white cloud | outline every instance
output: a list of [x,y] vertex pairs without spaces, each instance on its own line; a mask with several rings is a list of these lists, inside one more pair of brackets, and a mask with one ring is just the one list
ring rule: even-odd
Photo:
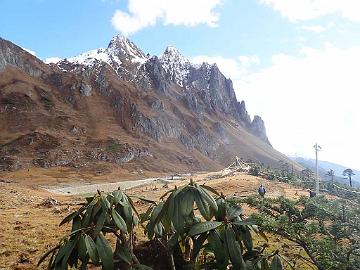
[[128,0],[128,12],[120,10],[116,10],[112,18],[112,23],[115,29],[126,35],[134,33],[146,27],[153,26],[159,21],[165,25],[176,25],[193,26],[201,24],[206,24],[212,27],[216,26],[219,19],[219,14],[214,9],[221,4],[222,0],[180,0]]
[[244,74],[247,74],[249,68],[254,65],[257,65],[261,62],[257,56],[239,56],[236,58],[227,58],[220,56],[208,56],[202,55],[204,56],[196,56],[191,58],[190,61],[196,64],[200,64],[204,62],[211,64],[216,63],[219,68],[225,76],[230,78],[234,80],[240,79]]
[[43,61],[47,64],[54,63],[56,63],[62,60],[62,58],[56,57],[48,57],[50,58],[47,58]]
[[36,56],[36,53],[33,51],[29,49],[23,47],[21,48],[34,56]]
[[274,147],[285,153],[298,152],[308,156],[313,156],[312,145],[317,141],[324,149],[320,154],[321,159],[337,162],[346,166],[351,166],[356,169],[360,169],[360,163],[358,157],[360,150],[360,142],[358,138],[360,133],[359,109],[360,99],[359,91],[360,87],[360,77],[358,73],[360,69],[360,47],[356,47],[345,49],[336,48],[330,44],[325,44],[324,49],[302,48],[300,56],[293,56],[285,54],[280,54],[272,56],[272,65],[259,71],[249,73],[234,81],[234,86],[239,99],[245,99],[250,112],[262,115],[265,119],[269,137]]
[[288,19],[293,22],[309,20],[324,16],[330,14],[338,14],[352,21],[360,22],[360,1],[356,0],[260,0],[261,3],[272,7],[275,11],[280,12],[280,14]]
[[319,25],[304,25],[306,26],[302,26],[301,29],[307,31],[318,33],[320,33],[326,31],[327,29],[326,27]]

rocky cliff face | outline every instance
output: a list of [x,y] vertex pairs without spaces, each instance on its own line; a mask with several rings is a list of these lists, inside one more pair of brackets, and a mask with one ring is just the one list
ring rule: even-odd
[[[182,56],[176,48],[168,47],[161,56],[149,57],[127,38],[116,36],[110,42],[107,48],[94,50],[48,65],[8,41],[0,39],[0,124],[4,131],[0,136],[0,168],[18,168],[30,166],[50,167],[55,166],[69,166],[80,167],[95,162],[105,162],[115,164],[144,164],[153,170],[159,163],[164,168],[173,166],[181,168],[202,169],[215,168],[223,165],[235,155],[253,159],[268,163],[282,156],[272,148],[267,137],[264,123],[260,117],[256,116],[251,120],[244,101],[238,102],[230,79],[225,78],[217,66],[208,64],[194,65]],[[36,147],[30,142],[23,148],[16,145],[36,136]],[[115,141],[115,152],[105,145]],[[260,142],[265,152],[251,146]],[[48,149],[49,142],[53,148]],[[27,155],[21,156],[25,150]]]
[[[221,72],[216,64],[211,65],[204,63],[200,66],[193,65],[185,58],[180,53],[175,47],[168,47],[160,57],[154,56],[150,58],[128,39],[124,37],[115,36],[111,41],[106,49],[100,49],[91,51],[69,59],[66,59],[58,63],[59,68],[69,71],[73,71],[84,74],[97,73],[102,67],[107,64],[117,73],[118,77],[134,83],[143,90],[147,91],[151,90],[156,91],[160,91],[172,98],[180,98],[190,110],[195,112],[212,113],[221,112],[235,119],[246,128],[265,142],[269,142],[266,133],[264,123],[260,123],[256,117],[253,124],[246,109],[244,101],[239,102],[237,101],[231,80],[226,78]],[[180,88],[177,94],[180,92],[180,96],[175,96],[173,91]]]
[[255,115],[253,120],[250,125],[250,128],[253,134],[269,144],[271,144],[270,143],[267,137],[266,132],[265,126],[264,122],[260,116],[256,115]]

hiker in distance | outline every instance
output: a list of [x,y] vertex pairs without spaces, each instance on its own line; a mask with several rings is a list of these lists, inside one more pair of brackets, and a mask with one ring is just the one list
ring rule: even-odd
[[265,187],[261,184],[258,190],[259,195],[263,198],[264,198],[266,191]]
[[310,199],[311,198],[317,197],[315,196],[317,195],[316,192],[309,189],[308,190]]

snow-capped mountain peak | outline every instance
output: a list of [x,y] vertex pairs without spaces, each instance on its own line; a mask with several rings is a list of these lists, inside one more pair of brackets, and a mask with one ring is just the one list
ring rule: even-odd
[[[107,48],[102,48],[88,51],[74,57],[58,62],[57,64],[61,69],[69,71],[77,69],[81,71],[88,67],[95,68],[103,63],[108,63],[120,77],[136,77],[144,70],[145,66],[144,64],[149,60],[149,57],[131,41],[126,37],[119,35],[113,37],[109,43]],[[161,66],[166,73],[169,79],[181,87],[188,88],[190,70],[193,68],[196,69],[205,68],[209,74],[210,70],[208,63],[200,66],[193,64],[180,53],[178,49],[172,46],[167,46],[164,52],[158,58]],[[126,72],[126,75],[119,73]],[[132,65],[127,65],[132,62]],[[133,71],[129,73],[130,69]]]
[[58,65],[61,66],[63,61],[72,63],[78,65],[89,66],[93,66],[99,63],[105,62],[111,66],[116,70],[124,62],[132,62],[136,64],[141,64],[145,63],[148,59],[146,55],[132,42],[127,38],[120,35],[113,37],[106,49],[102,48],[92,50],[82,53],[77,56],[69,58],[59,62]]
[[178,62],[182,64],[189,64],[190,62],[180,53],[178,49],[172,46],[167,46],[164,52],[160,57],[160,58],[162,61],[163,62]]
[[171,76],[172,80],[178,84],[178,85],[183,86],[187,79],[189,73],[189,69],[191,65],[190,61],[184,57],[182,55],[175,47],[169,46],[168,46],[164,52],[160,57],[159,59],[165,71]]
[[72,63],[77,64],[88,66],[92,66],[93,65],[98,61],[106,62],[106,63],[110,64],[110,58],[106,51],[106,49],[100,48],[81,53],[80,55],[66,59],[67,61]]
[[123,36],[118,35],[114,37],[113,37],[108,46],[106,50],[107,50],[108,54],[111,55],[119,57],[121,59],[125,59],[130,61],[135,62],[143,63],[147,61],[147,58],[144,52],[141,50],[132,42],[127,38]]

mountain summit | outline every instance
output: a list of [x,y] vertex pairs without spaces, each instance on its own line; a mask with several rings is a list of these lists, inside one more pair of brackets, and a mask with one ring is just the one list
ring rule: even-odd
[[235,155],[267,164],[275,164],[286,157],[272,148],[267,137],[263,120],[258,115],[251,120],[244,101],[237,101],[231,80],[226,78],[215,64],[192,65],[175,47],[167,47],[161,56],[148,56],[128,39],[120,36],[115,36],[106,48],[95,49],[53,64],[48,65],[9,41],[0,38],[0,128],[0,170],[16,170],[32,167],[65,167],[87,171],[100,170],[105,172],[142,170],[151,171],[182,171],[219,169],[230,162]]
[[125,59],[129,61],[133,61],[142,63],[142,62],[146,61],[147,58],[145,54],[132,42],[127,38],[123,36],[114,36],[108,45],[107,50],[110,55],[115,55],[120,59]]

